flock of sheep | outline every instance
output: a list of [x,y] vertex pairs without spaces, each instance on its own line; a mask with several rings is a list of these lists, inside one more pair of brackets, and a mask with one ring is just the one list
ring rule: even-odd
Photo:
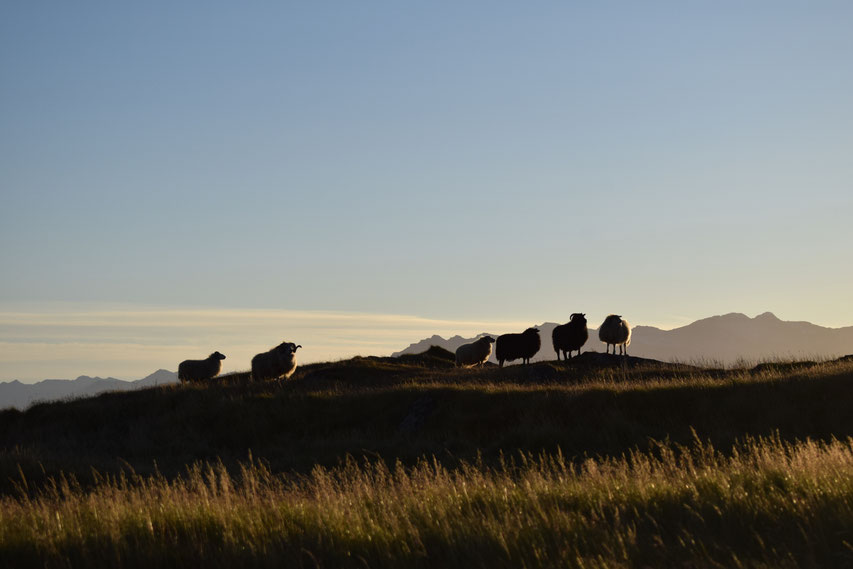
[[[500,368],[507,361],[521,359],[525,365],[540,350],[541,342],[538,328],[532,327],[521,333],[502,334],[496,338],[485,336],[459,347],[455,354],[457,366],[470,367],[484,364],[491,357],[493,343]],[[254,356],[251,362],[251,377],[253,381],[287,379],[296,371],[296,351],[303,346],[289,342],[284,342],[268,351]],[[569,322],[555,327],[552,334],[552,343],[558,359],[570,359],[574,351],[579,352],[588,339],[587,321],[584,313],[571,314]],[[185,360],[178,366],[178,376],[181,382],[203,382],[211,379],[221,372],[221,361],[227,357],[217,351],[204,360]],[[618,345],[621,354],[627,355],[627,348],[631,339],[631,327],[621,316],[610,314],[599,328],[599,338],[605,345],[608,354],[612,344],[614,356]]]
[[[258,354],[251,359],[251,378],[255,381],[282,379],[288,379],[295,371],[297,366],[296,351],[303,346],[290,342],[284,342],[268,351]],[[178,369],[178,377],[181,382],[205,382],[219,374],[221,370],[221,361],[227,357],[217,351],[203,360],[186,360],[180,363]]]
[[[492,344],[495,344],[496,358],[502,368],[505,361],[520,359],[525,365],[540,350],[541,342],[538,328],[529,328],[521,333],[512,333],[500,335],[495,339],[490,336],[484,336],[473,342],[460,346],[456,351],[456,366],[470,367],[484,364],[491,356]],[[569,323],[556,326],[552,333],[552,344],[558,360],[571,358],[574,351],[579,352],[588,339],[588,329],[585,314],[577,313],[571,315]],[[614,356],[618,345],[621,354],[627,355],[627,348],[631,339],[631,327],[621,316],[610,314],[599,328],[599,339],[606,344],[607,354],[612,344]]]

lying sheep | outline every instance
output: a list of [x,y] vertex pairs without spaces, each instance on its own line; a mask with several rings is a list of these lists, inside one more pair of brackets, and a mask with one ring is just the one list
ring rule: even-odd
[[621,316],[610,314],[605,320],[599,329],[599,340],[607,344],[606,351],[609,354],[610,345],[613,345],[613,353],[616,354],[616,346],[620,346],[620,354],[627,355],[627,346],[630,345],[631,337],[631,328],[627,321],[621,318]]
[[526,330],[522,333],[513,333],[500,335],[496,341],[496,356],[501,367],[503,366],[504,361],[512,361],[516,359],[522,359],[524,364],[529,363],[530,359],[540,350],[541,342],[538,328],[532,327]]
[[557,356],[558,362],[561,358],[561,351],[564,359],[571,359],[572,355],[572,351],[577,350],[579,356],[582,347],[588,339],[588,334],[587,321],[584,314],[580,313],[575,313],[570,316],[570,321],[565,324],[556,326],[553,330],[552,335],[552,343]]
[[203,360],[186,360],[180,363],[178,367],[178,376],[181,382],[191,382],[196,381],[200,382],[207,381],[219,374],[221,370],[221,361],[227,357],[217,351]]
[[464,344],[458,348],[455,353],[457,366],[466,367],[471,367],[481,365],[489,359],[492,351],[492,345],[496,340],[490,336],[484,336],[471,343]]
[[254,356],[251,362],[251,374],[252,380],[257,381],[282,378],[287,379],[294,373],[297,366],[295,351],[303,346],[288,342],[284,342],[266,352]]

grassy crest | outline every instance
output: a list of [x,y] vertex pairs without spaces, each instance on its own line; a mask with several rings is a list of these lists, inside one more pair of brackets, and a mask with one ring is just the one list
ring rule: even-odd
[[853,566],[853,365],[848,361],[801,365],[774,364],[739,370],[709,370],[644,362],[630,367],[549,363],[503,369],[454,370],[440,357],[397,361],[370,357],[305,367],[285,386],[244,384],[238,375],[212,386],[155,388],[0,413],[0,565],[19,567],[109,566],[304,567],[842,567]]

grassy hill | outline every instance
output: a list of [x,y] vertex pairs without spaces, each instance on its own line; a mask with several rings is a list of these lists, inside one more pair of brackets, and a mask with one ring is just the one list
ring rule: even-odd
[[853,436],[853,362],[762,365],[750,370],[706,370],[630,358],[630,367],[623,368],[616,357],[590,353],[570,363],[553,362],[503,368],[456,369],[441,352],[401,358],[361,358],[301,367],[293,378],[283,385],[247,383],[245,374],[227,375],[211,386],[166,386],[35,406],[25,411],[8,410],[0,413],[0,489],[22,468],[31,477],[63,471],[87,477],[92,466],[105,473],[130,466],[140,472],[176,473],[193,461],[221,459],[228,466],[253,457],[268,461],[274,471],[308,471],[316,464],[333,467],[348,455],[408,461],[433,454],[444,460],[469,459],[479,454],[489,460],[514,450],[555,451],[558,447],[566,456],[617,456],[635,448],[648,449],[651,440],[687,443],[697,437],[723,449],[744,438],[777,434],[785,440]]
[[[849,439],[853,434],[853,361],[780,363],[739,370],[712,370],[590,353],[571,361],[502,368],[456,369],[442,350],[401,358],[363,358],[304,366],[285,385],[248,383],[244,373],[225,377],[210,386],[166,386],[0,412],[0,485],[7,514],[0,521],[37,518],[33,511],[69,508],[99,536],[100,527],[83,514],[102,493],[120,502],[162,503],[140,522],[145,539],[133,532],[100,536],[111,556],[105,564],[130,566],[146,542],[146,562],[175,561],[168,553],[177,542],[215,540],[182,561],[224,566],[274,566],[281,561],[294,566],[364,566],[350,555],[358,552],[370,566],[504,565],[636,566],[661,564],[677,551],[682,564],[736,566],[738,551],[759,565],[850,564],[853,539],[853,467]],[[103,549],[61,534],[62,544],[36,546],[21,527],[18,541],[0,531],[0,552],[14,553],[20,566],[43,566],[47,557],[60,566],[69,559],[96,565]],[[467,497],[460,518],[480,528],[463,547],[456,522],[457,534],[440,536],[433,517],[414,529],[402,520],[427,515],[416,496],[442,496],[463,487],[482,488],[473,503]],[[812,510],[779,519],[779,504],[817,484],[834,496],[834,509],[815,497]],[[517,494],[515,508],[529,516],[512,523],[499,494],[529,478],[542,486],[528,504]],[[584,521],[584,540],[535,508],[559,516],[599,510],[597,522]],[[746,505],[725,494],[746,483],[770,511],[744,514]],[[678,528],[699,524],[681,509],[689,486],[692,506],[703,520],[688,546]],[[231,535],[241,523],[220,500],[233,500],[232,491],[253,507],[240,518],[251,526]],[[162,517],[163,508],[178,506],[164,496],[183,492],[180,502],[206,498],[176,518]],[[801,544],[803,530],[827,532],[826,543],[814,551]],[[255,514],[281,530],[269,535],[248,521]],[[801,454],[813,457],[804,462],[830,465],[816,474],[793,459]],[[525,526],[552,536],[553,542],[540,543],[525,533]],[[668,545],[655,547],[637,536],[641,529]],[[756,526],[771,522],[783,529],[769,537]],[[612,517],[623,508],[634,511],[631,524]],[[116,523],[135,525],[133,512],[118,515]],[[584,488],[597,489],[597,505],[586,501]],[[574,561],[564,556],[570,540],[577,541]],[[729,535],[726,524],[743,528],[749,535]],[[363,524],[361,535],[345,537],[355,522]],[[154,519],[172,532],[158,539]],[[656,495],[653,480],[671,490]],[[384,510],[392,493],[397,510]],[[410,487],[409,498],[401,497],[401,485]],[[503,523],[510,535],[489,527]],[[613,536],[594,544],[599,533]],[[429,516],[450,516],[440,508]],[[299,520],[313,510],[311,521]]]

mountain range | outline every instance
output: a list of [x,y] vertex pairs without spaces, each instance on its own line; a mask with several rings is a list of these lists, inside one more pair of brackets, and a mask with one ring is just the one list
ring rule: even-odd
[[[628,350],[631,355],[664,361],[730,366],[742,361],[749,362],[783,359],[827,359],[853,353],[853,326],[840,328],[828,328],[805,322],[783,321],[769,312],[751,318],[739,312],[702,319],[685,326],[669,330],[648,326],[633,327],[631,344]],[[455,352],[456,348],[486,334],[484,333],[472,338],[454,337],[446,339],[436,335],[413,344],[391,355],[396,356],[413,353],[421,353],[433,345]],[[538,326],[543,345],[533,361],[557,359],[551,343],[551,333],[558,324],[547,322]],[[582,351],[601,351],[605,346],[598,340],[597,329],[590,327],[588,340]],[[494,337],[498,334],[488,333]],[[491,360],[496,361],[493,354]]]
[[108,391],[126,391],[170,383],[178,382],[176,372],[161,369],[143,378],[135,381],[126,381],[110,377],[106,378],[81,376],[73,380],[53,379],[44,380],[33,384],[25,384],[19,381],[4,382],[0,383],[0,409],[11,407],[23,409],[37,402],[92,396]]

